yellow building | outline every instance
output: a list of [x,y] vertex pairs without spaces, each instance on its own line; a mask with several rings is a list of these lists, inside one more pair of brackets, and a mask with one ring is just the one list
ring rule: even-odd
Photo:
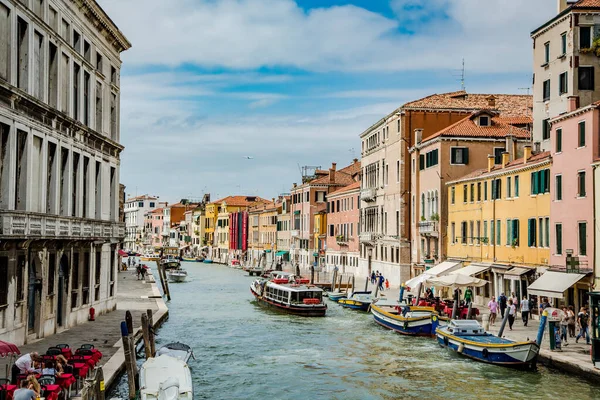
[[216,222],[219,210],[220,204],[220,200],[213,202],[206,205],[204,223],[204,237],[205,245],[212,247],[214,244],[214,237]]
[[489,280],[490,284],[475,290],[476,302],[485,305],[491,296],[497,296],[504,292],[507,296],[513,292],[520,298],[526,294],[527,286],[546,270],[550,253],[550,168],[552,160],[549,152],[531,155],[531,146],[525,146],[523,158],[511,161],[507,152],[502,153],[502,165],[494,165],[494,156],[489,156],[488,168],[475,171],[459,179],[447,183],[448,197],[447,255],[449,259],[462,259],[467,266],[457,272]]
[[318,253],[312,255],[316,258],[318,255],[319,266],[325,267],[326,263],[326,250],[327,228],[327,215],[326,211],[322,211],[314,214],[314,238],[315,248]]

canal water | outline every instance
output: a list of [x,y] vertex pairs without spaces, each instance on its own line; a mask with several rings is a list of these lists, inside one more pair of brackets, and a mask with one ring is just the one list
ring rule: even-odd
[[[169,304],[170,317],[158,332],[157,346],[174,341],[186,342],[193,348],[196,360],[190,360],[194,380],[195,399],[345,399],[488,399],[492,398],[529,399],[600,399],[600,388],[588,381],[539,366],[537,372],[520,371],[482,364],[458,357],[441,349],[433,339],[404,337],[375,324],[370,314],[344,309],[330,301],[326,318],[306,318],[285,315],[262,307],[255,302],[249,290],[251,279],[243,271],[216,264],[182,263],[189,274],[187,283],[170,284],[172,300]],[[127,398],[126,381],[124,376],[107,398],[116,397]]]

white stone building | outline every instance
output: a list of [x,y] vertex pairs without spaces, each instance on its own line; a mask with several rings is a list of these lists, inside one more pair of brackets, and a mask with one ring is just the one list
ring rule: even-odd
[[146,195],[142,195],[126,200],[124,209],[125,217],[126,234],[124,242],[124,248],[131,251],[140,252],[144,249],[144,245],[142,242],[144,231],[145,214],[148,212],[161,207],[165,207],[166,203],[162,203],[158,202],[158,198]]
[[62,331],[87,320],[90,306],[100,314],[116,308],[118,255],[117,250],[124,235],[124,226],[119,221],[119,187],[120,151],[119,119],[120,53],[132,46],[95,0],[0,0],[0,326],[0,338],[20,345]]

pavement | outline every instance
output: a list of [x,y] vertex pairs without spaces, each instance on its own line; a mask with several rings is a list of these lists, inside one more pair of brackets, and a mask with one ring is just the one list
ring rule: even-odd
[[[73,349],[77,349],[83,344],[92,343],[103,355],[100,364],[103,368],[105,384],[108,389],[124,368],[124,359],[120,327],[121,321],[125,321],[125,313],[128,309],[132,315],[134,330],[134,336],[138,341],[141,336],[141,315],[151,309],[153,313],[153,321],[156,329],[168,317],[168,310],[161,296],[153,276],[149,275],[145,281],[137,279],[135,269],[126,271],[119,271],[118,276],[117,310],[104,314],[96,316],[95,321],[90,321],[76,326],[62,332],[19,347],[22,354],[33,352],[44,354],[48,348],[61,343],[67,343]],[[4,370],[10,360],[0,358],[0,371]]]

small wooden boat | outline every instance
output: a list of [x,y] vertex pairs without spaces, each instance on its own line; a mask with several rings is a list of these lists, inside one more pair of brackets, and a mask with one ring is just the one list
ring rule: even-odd
[[353,292],[350,297],[338,299],[338,304],[342,305],[343,307],[348,308],[355,309],[363,311],[367,311],[373,300],[373,298],[370,291],[365,292],[364,291],[360,292]]
[[164,257],[160,262],[162,267],[163,266],[166,270],[175,269],[179,269],[181,265],[180,261],[177,258],[169,256],[170,257]]
[[140,257],[141,261],[158,261],[160,260],[160,256],[156,254],[154,254],[146,253]]
[[327,292],[327,297],[331,300],[335,302],[340,302],[338,301],[347,297],[347,293],[345,292]]
[[182,257],[182,261],[191,262],[198,262],[198,259],[194,257]]
[[170,281],[176,283],[183,282],[186,280],[187,276],[187,271],[184,270],[180,268],[178,269],[173,269],[167,270],[167,275]]
[[183,360],[167,355],[161,355],[155,358],[151,358],[144,362],[139,372],[140,400],[174,400],[193,399],[193,388],[191,374],[189,367]]
[[203,261],[203,263],[207,263],[209,264],[213,263],[213,260],[211,259],[205,258]]
[[179,342],[170,343],[163,346],[158,349],[156,353],[157,357],[161,355],[167,355],[181,360],[187,363],[192,356],[193,358],[193,352],[191,348],[187,345]]
[[499,337],[490,333],[486,332],[476,320],[451,320],[447,326],[436,328],[436,334],[439,345],[457,353],[475,360],[497,365],[517,367],[534,367],[536,363],[539,350],[539,346],[535,341],[523,342],[516,342],[509,339]]
[[375,322],[384,327],[405,335],[420,336],[435,336],[436,328],[440,325],[447,325],[449,318],[440,316],[433,307],[428,307],[392,305],[385,305],[374,302],[371,306],[371,312],[373,315]]
[[314,317],[318,317],[325,316],[327,306],[323,301],[323,291],[315,286],[304,283],[287,283],[281,282],[276,279],[272,281],[260,278],[250,284],[251,292],[259,302],[260,304],[272,307],[287,313],[301,316]]

